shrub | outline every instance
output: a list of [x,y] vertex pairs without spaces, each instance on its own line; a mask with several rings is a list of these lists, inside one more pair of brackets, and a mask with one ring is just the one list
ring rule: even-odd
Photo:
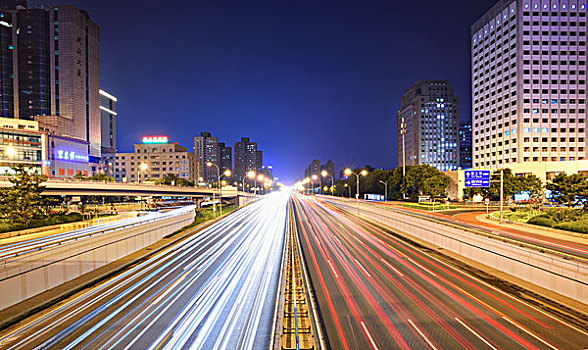
[[533,217],[528,220],[527,223],[535,225],[543,226],[548,227],[554,227],[557,223],[549,217],[545,215],[541,215],[539,216]]
[[575,221],[571,222],[566,222],[560,223],[555,225],[555,228],[582,233],[588,233],[588,221]]

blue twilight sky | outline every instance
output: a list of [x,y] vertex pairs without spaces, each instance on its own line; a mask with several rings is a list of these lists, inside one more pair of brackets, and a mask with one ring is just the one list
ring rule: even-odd
[[495,0],[396,1],[246,0],[171,1],[83,0],[60,1],[86,10],[101,29],[101,87],[118,97],[118,149],[126,152],[145,134],[163,134],[191,149],[191,137],[207,130],[232,146],[242,136],[250,136],[264,152],[264,163],[273,165],[276,177],[287,184],[302,178],[304,169],[314,159],[333,160],[337,169],[368,164],[377,167],[390,168],[396,165],[395,117],[403,91],[418,79],[449,79],[461,101],[461,119],[470,119],[470,25],[494,4]]

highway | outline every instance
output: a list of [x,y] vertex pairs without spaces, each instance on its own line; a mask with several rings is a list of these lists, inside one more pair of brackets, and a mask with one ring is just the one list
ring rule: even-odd
[[456,349],[578,349],[588,347],[588,334],[551,316],[444,262],[422,250],[414,247],[380,229],[338,209],[334,206],[320,202],[312,197],[294,195],[294,215],[302,249],[320,311],[328,341],[332,349]]
[[276,193],[243,208],[192,236],[144,261],[115,277],[80,293],[0,333],[0,347],[10,349],[50,348],[55,349],[90,348],[143,349],[217,348],[240,349],[267,349],[272,332],[275,301],[280,272],[289,194]]

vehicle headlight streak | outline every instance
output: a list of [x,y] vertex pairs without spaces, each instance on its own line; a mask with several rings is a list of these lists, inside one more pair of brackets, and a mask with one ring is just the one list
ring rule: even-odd
[[260,201],[253,203],[177,245],[162,252],[122,274],[106,282],[3,336],[0,340],[12,348],[30,347],[34,344],[41,347],[58,347],[69,349],[74,347],[127,348],[133,347],[152,348],[160,347],[167,348],[189,347],[200,348],[251,348],[268,347],[273,309],[266,306],[269,299],[273,303],[278,280],[285,228],[288,193],[276,193]]

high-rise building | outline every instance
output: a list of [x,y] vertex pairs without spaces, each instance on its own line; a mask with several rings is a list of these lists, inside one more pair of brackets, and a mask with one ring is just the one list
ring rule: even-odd
[[321,167],[320,160],[316,159],[314,159],[305,170],[305,178],[309,178],[313,176],[311,175],[320,175],[320,169]]
[[261,169],[263,162],[263,151],[257,149],[257,142],[251,142],[249,137],[242,137],[241,140],[234,144],[234,179],[239,182],[245,177],[248,171]]
[[206,182],[217,182],[217,171],[215,167],[208,167],[206,164],[210,162],[220,167],[221,166],[220,161],[221,157],[218,139],[217,137],[213,137],[210,132],[201,132],[200,136],[195,136],[193,139],[193,151],[195,156],[198,161],[198,177],[203,179]]
[[134,153],[116,153],[115,157],[114,172],[114,177],[117,182],[142,182],[149,179],[154,180],[158,180],[163,178],[167,175],[175,175],[176,177],[185,179],[191,182],[195,182],[196,178],[196,168],[197,161],[195,157],[187,148],[175,143],[170,143],[167,136],[143,136],[142,143],[134,145]]
[[459,136],[460,150],[460,161],[459,166],[463,169],[467,169],[472,168],[472,131],[471,122],[460,122]]
[[227,145],[223,142],[219,142],[218,144],[220,152],[220,171],[224,173],[224,172],[228,170],[233,171],[232,156],[232,147],[226,146]]
[[581,160],[586,158],[586,0],[557,1],[512,0],[498,2],[471,26],[473,168],[498,168],[513,163]]
[[113,176],[113,169],[114,157],[116,150],[116,127],[117,119],[116,121],[117,114],[116,109],[117,99],[116,97],[101,89],[99,90],[100,96],[100,113],[101,119],[100,123],[101,127],[101,162],[104,173],[109,176]]
[[425,164],[432,166],[441,171],[454,170],[459,166],[459,98],[453,95],[453,86],[446,81],[440,80],[427,80],[417,82],[408,89],[401,98],[401,108],[397,115],[398,145],[398,164],[401,165],[403,161],[401,127],[403,120],[405,127],[405,148],[406,164],[410,165]]
[[54,135],[85,144],[89,164],[98,164],[101,152],[100,105],[99,89],[100,83],[100,29],[90,18],[87,12],[68,5],[59,5],[42,8],[27,8],[27,1],[3,1],[0,12],[0,116],[8,118],[35,120],[39,121],[39,128]]

